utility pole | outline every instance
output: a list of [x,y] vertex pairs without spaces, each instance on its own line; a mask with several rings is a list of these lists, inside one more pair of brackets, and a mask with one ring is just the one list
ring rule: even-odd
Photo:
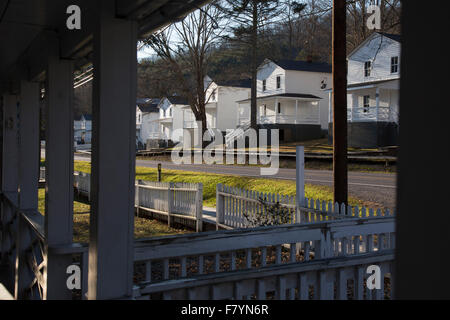
[[333,83],[332,101],[333,113],[333,169],[334,191],[334,202],[347,204],[348,200],[347,144],[347,72],[346,49],[346,0],[333,0],[332,29],[332,61]]

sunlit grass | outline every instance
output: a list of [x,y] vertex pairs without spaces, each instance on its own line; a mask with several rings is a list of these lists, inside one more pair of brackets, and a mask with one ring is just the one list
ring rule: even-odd
[[[296,186],[295,181],[287,180],[260,178],[256,178],[228,175],[206,173],[175,170],[162,170],[162,181],[167,182],[203,183],[203,206],[215,207],[216,203],[216,185],[220,183],[232,187],[256,191],[266,193],[273,193],[291,196],[295,196],[296,192]],[[332,189],[327,186],[321,186],[306,184],[305,189],[305,195],[307,198],[318,199],[322,201],[333,201]],[[136,180],[157,181],[157,169],[142,167],[136,167]],[[90,163],[82,161],[75,161],[75,170],[90,173]],[[348,202],[352,205],[362,205],[363,201],[351,197]]]
[[[191,232],[185,229],[180,229],[170,228],[164,223],[154,220],[135,217],[135,224],[134,233],[136,239],[143,238],[180,234]],[[90,205],[78,201],[74,201],[73,230],[73,242],[88,243],[89,241]],[[39,189],[39,197],[38,208],[41,213],[45,213],[45,189]]]

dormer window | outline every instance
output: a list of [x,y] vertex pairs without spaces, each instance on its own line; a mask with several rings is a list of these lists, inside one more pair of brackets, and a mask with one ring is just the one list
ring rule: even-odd
[[276,81],[276,88],[279,89],[281,88],[281,76],[277,76]]
[[398,73],[399,65],[399,60],[398,56],[394,56],[396,57],[391,57],[391,74]]
[[262,84],[263,82],[263,92],[265,92],[267,88],[266,85],[266,80],[263,80]]
[[364,76],[366,77],[370,77],[371,73],[371,68],[372,64],[371,61],[366,61],[364,64]]

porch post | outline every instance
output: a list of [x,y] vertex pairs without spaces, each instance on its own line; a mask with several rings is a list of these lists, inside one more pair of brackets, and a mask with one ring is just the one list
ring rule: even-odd
[[[20,136],[19,151],[19,208],[22,210],[37,210],[38,206],[38,189],[40,150],[39,139],[39,84],[34,82],[21,81],[20,88],[20,127],[19,132]],[[21,299],[25,290],[32,279],[27,268],[26,254],[26,250],[30,244],[29,236],[21,230],[21,222],[19,222],[19,231],[17,234],[16,251],[15,286],[15,299]]]
[[73,62],[69,60],[61,60],[56,53],[48,61],[46,82],[46,109],[45,180],[46,184],[45,211],[45,235],[47,243],[46,288],[43,299],[72,299],[72,294],[66,285],[67,276],[66,271],[68,266],[72,264],[72,257],[52,254],[50,247],[71,245],[73,237],[73,154],[74,142],[73,127],[74,123],[73,110]]
[[115,19],[115,1],[101,1],[100,13],[94,32],[94,43],[93,124],[91,189],[92,195],[90,225],[89,278],[88,299],[126,299],[132,297],[134,224],[135,172],[136,91],[137,79],[137,22]]
[[380,94],[380,90],[378,86],[376,89],[376,120],[378,123],[379,117],[379,106],[380,100],[379,98]]
[[[18,183],[18,167],[17,165],[19,153],[18,148],[18,119],[17,115],[18,111],[17,104],[17,98],[15,95],[5,94],[3,97],[3,124],[2,165],[1,186],[2,192],[10,192],[10,197],[13,201],[17,201]],[[2,226],[2,241],[1,245],[2,263],[8,263],[8,253],[11,249],[12,241],[11,237],[13,236],[9,231],[8,224],[13,221],[14,213],[10,206],[6,205],[2,202],[1,218]]]
[[298,122],[298,99],[294,100],[296,101],[295,110],[295,124],[299,123]]
[[20,188],[19,199],[19,205],[20,209],[29,209],[36,210],[38,206],[38,191],[39,169],[40,154],[39,135],[39,84],[36,82],[21,81],[20,90],[20,130],[19,159],[19,184]]
[[278,107],[278,98],[275,98],[275,122],[273,123],[278,123],[279,116]]

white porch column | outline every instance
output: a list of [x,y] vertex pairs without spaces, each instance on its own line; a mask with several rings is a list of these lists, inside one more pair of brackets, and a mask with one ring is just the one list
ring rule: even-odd
[[[3,142],[2,165],[2,192],[18,192],[18,167],[17,165],[19,157],[18,136],[18,114],[17,99],[16,95],[3,95]],[[17,201],[17,194],[16,199]]]
[[[33,82],[21,81],[20,88],[20,126],[19,133],[20,137],[19,148],[19,208],[23,210],[37,210],[38,206],[38,190],[39,168],[40,155],[39,134],[39,84]],[[32,279],[27,268],[26,251],[30,244],[30,240],[27,229],[23,229],[22,220],[19,220],[19,232],[17,233],[16,252],[15,287],[15,298],[20,299],[24,297],[24,292]]]
[[[8,192],[11,199],[17,203],[18,181],[18,166],[17,166],[19,154],[18,147],[18,119],[17,115],[18,111],[17,104],[17,96],[8,94],[3,96],[3,127],[2,162],[1,186],[2,192]],[[13,221],[14,213],[10,206],[6,205],[2,203],[1,217],[2,223],[2,240],[1,244],[2,262],[6,263],[8,256],[5,254],[11,249],[12,241],[12,234],[8,233],[8,224]]]
[[137,22],[115,19],[114,1],[102,1],[102,8],[97,11],[102,12],[98,18],[94,33],[94,59],[93,111],[92,169],[91,184],[92,195],[90,225],[89,278],[88,299],[113,299],[130,298],[132,294],[134,226],[135,160],[135,137],[137,66]]
[[275,98],[275,116],[274,123],[278,123],[279,118],[278,105],[278,98]]
[[379,119],[379,112],[380,96],[380,90],[378,86],[376,89],[376,119],[377,123]]
[[[62,60],[57,55],[48,59],[46,83],[46,121],[45,168],[46,189],[45,208],[45,236],[49,247],[71,245],[73,237],[73,156],[74,140],[73,127],[74,123],[73,112],[73,62],[69,60]],[[47,259],[47,289],[43,296],[47,299],[71,299],[72,295],[66,284],[67,277],[66,270],[68,266],[72,264],[72,256],[53,255],[50,249]]]
[[298,99],[294,100],[296,101],[295,110],[295,124],[299,123],[298,122]]
[[20,89],[20,125],[19,164],[19,184],[20,188],[19,199],[19,205],[20,209],[37,209],[38,205],[38,190],[39,170],[40,152],[39,129],[39,84],[35,82],[22,81]]

